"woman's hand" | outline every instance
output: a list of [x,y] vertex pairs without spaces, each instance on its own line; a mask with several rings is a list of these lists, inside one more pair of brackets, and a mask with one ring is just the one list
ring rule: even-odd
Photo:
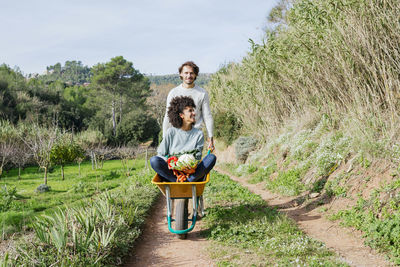
[[208,149],[211,150],[212,153],[215,149],[213,138],[214,137],[210,137],[208,140],[209,142]]

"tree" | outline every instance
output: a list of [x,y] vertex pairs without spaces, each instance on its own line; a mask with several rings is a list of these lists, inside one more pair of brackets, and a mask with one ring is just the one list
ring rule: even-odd
[[126,145],[133,146],[137,145],[141,142],[145,142],[152,138],[153,143],[156,144],[158,143],[158,133],[160,132],[160,128],[157,120],[150,116],[145,111],[141,110],[136,110],[138,111],[133,111],[127,114],[118,126],[117,136],[116,136],[114,141],[120,145]]
[[[111,61],[106,63],[99,63],[92,68],[93,78],[92,76],[93,88],[101,90],[109,97],[111,103],[106,103],[111,107],[112,135],[116,137],[117,131],[117,120],[116,113],[118,104],[119,112],[119,121],[122,121],[123,117],[123,107],[124,97],[143,105],[145,98],[149,93],[149,81],[137,70],[133,68],[132,63],[126,60],[121,56],[111,58]],[[130,103],[131,108],[136,103]]]
[[14,165],[18,167],[18,179],[21,179],[21,170],[29,161],[32,157],[32,155],[26,145],[20,140],[19,142],[15,143],[15,144],[12,155],[11,154],[10,160]]
[[14,126],[8,121],[0,121],[0,178],[2,174],[4,166],[9,162],[10,162],[13,152],[14,154],[15,141],[18,137],[17,136],[17,132]]
[[126,175],[129,176],[131,175],[131,172],[134,168],[134,166],[130,167],[129,165],[129,161],[130,159],[134,159],[136,152],[137,148],[133,147],[129,147],[123,146],[124,147],[119,147],[116,149],[116,153],[121,160],[123,166],[126,171]]
[[21,168],[23,168],[32,157],[32,155],[23,140],[23,131],[20,130],[24,128],[23,124],[19,124],[18,127],[15,127],[16,131],[16,135],[13,139],[13,149],[12,153],[9,158],[10,161],[13,165],[18,167],[18,179],[22,178],[21,177]]
[[280,0],[276,6],[271,10],[267,18],[269,22],[280,24],[286,24],[287,22],[287,14],[288,10],[292,7],[293,3],[293,0]]
[[55,127],[47,129],[39,126],[35,124],[30,129],[26,128],[23,136],[27,136],[23,140],[29,148],[33,154],[33,156],[40,168],[44,169],[44,184],[47,185],[47,175],[48,169],[51,163],[51,157],[50,159],[51,151],[53,146],[57,141],[59,137],[59,130]]
[[64,166],[69,163],[71,163],[77,160],[77,158],[83,158],[84,156],[84,151],[79,145],[74,143],[71,141],[62,140],[53,146],[50,153],[50,159],[52,164],[59,165],[61,168],[61,172],[62,180],[64,180]]
[[152,84],[151,87],[152,91],[152,95],[147,99],[155,118],[156,118],[159,125],[162,125],[164,116],[166,111],[166,102],[168,94],[171,89],[175,87],[175,85],[173,84],[162,84],[158,85],[156,84]]
[[88,152],[91,158],[92,165],[92,169],[94,169],[97,164],[96,161],[96,156],[95,151],[96,151],[100,148],[105,146],[106,142],[106,139],[105,139],[103,134],[99,131],[92,130],[88,130],[77,134],[76,139],[77,144],[81,146],[84,150]]
[[7,120],[13,123],[17,121],[19,117],[24,116],[19,111],[17,107],[17,95],[26,89],[26,84],[24,76],[17,70],[14,70],[3,63],[0,67],[0,118]]

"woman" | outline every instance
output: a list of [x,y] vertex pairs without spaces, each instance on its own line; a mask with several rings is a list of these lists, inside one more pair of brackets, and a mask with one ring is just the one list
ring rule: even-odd
[[[172,98],[168,110],[168,118],[173,127],[168,129],[157,151],[158,155],[151,158],[150,163],[152,167],[161,177],[170,182],[176,182],[176,177],[173,172],[173,171],[168,168],[167,160],[169,156],[173,155],[189,153],[194,155],[197,160],[201,160],[203,145],[204,147],[204,136],[202,131],[194,127],[195,122],[195,103],[191,97],[183,96]],[[212,154],[208,154],[198,165],[194,173],[189,175],[187,182],[193,182],[199,180],[205,176],[213,167],[216,161],[216,157]]]

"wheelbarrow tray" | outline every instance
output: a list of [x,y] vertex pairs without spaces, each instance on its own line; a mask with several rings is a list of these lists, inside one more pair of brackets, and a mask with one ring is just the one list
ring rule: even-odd
[[173,198],[192,198],[192,185],[196,185],[196,196],[198,197],[202,195],[205,187],[206,183],[208,183],[210,179],[210,173],[208,173],[205,180],[204,181],[194,182],[163,182],[160,176],[157,174],[154,176],[151,182],[156,185],[157,185],[160,190],[163,194],[165,197],[166,193],[165,188],[167,184],[170,188],[170,197]]

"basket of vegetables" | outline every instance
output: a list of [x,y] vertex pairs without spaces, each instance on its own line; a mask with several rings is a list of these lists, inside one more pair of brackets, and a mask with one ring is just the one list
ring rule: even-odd
[[167,161],[169,169],[171,169],[176,177],[177,177],[177,182],[184,182],[188,180],[189,175],[194,173],[199,162],[192,154],[186,153],[188,154],[183,154],[178,157],[179,156],[173,156],[169,157]]

